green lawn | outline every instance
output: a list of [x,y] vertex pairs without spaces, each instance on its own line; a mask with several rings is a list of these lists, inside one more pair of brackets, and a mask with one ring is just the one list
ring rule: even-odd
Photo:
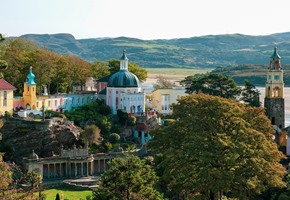
[[[65,188],[60,187],[58,188],[48,189],[43,191],[42,193],[46,195],[46,196],[45,200],[55,200],[56,195],[57,193],[64,198],[62,198],[62,200],[87,200],[88,195],[89,196],[91,197],[92,195],[92,191],[90,190],[85,190],[81,191]],[[35,195],[38,195],[38,193],[35,193]]]

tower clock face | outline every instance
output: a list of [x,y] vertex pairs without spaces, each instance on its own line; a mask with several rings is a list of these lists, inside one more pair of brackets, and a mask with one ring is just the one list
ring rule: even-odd
[[275,110],[280,111],[281,109],[281,105],[279,104],[275,104],[273,108]]

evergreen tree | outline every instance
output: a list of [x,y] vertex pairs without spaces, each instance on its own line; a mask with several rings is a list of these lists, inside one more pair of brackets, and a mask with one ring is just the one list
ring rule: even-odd
[[258,89],[256,89],[256,88],[250,81],[246,80],[244,82],[245,86],[242,90],[242,94],[241,92],[242,97],[241,100],[245,102],[247,104],[251,106],[260,107],[261,105],[259,98],[260,93]]
[[225,98],[230,98],[235,99],[241,92],[241,90],[237,85],[231,77],[225,76],[221,74],[204,74],[202,75],[198,74],[200,75],[190,76],[185,78],[182,82],[180,83],[185,85],[186,87],[186,93],[191,94],[195,93],[197,94],[202,93],[211,95],[215,96],[219,96]]

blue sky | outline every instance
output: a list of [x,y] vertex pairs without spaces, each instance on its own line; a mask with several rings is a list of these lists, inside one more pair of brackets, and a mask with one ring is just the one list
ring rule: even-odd
[[273,33],[284,32],[290,31],[289,21],[290,15],[289,9],[290,5],[290,0],[182,0],[1,0],[0,25],[0,32],[7,37],[12,36],[18,36],[30,33],[41,34],[46,33],[50,34],[57,33],[71,33],[78,39],[84,38],[113,37],[125,36],[143,39],[167,39],[189,37],[214,34],[227,34],[238,33],[252,35],[265,35]]

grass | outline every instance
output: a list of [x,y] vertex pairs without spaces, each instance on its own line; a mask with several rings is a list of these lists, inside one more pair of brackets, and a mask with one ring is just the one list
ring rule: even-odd
[[205,68],[207,69],[193,69],[175,68],[146,68],[146,69],[148,72],[148,74],[152,74],[157,75],[157,74],[168,75],[182,75],[186,76],[193,75],[199,73],[204,73],[209,72],[213,69]]
[[[44,194],[46,198],[44,199],[47,200],[55,200],[57,193],[62,197],[64,197],[60,199],[67,200],[86,200],[88,196],[92,197],[92,191],[90,190],[77,190],[61,187],[56,187],[58,188],[49,189],[42,191],[42,194]],[[38,196],[38,192],[34,194]]]

